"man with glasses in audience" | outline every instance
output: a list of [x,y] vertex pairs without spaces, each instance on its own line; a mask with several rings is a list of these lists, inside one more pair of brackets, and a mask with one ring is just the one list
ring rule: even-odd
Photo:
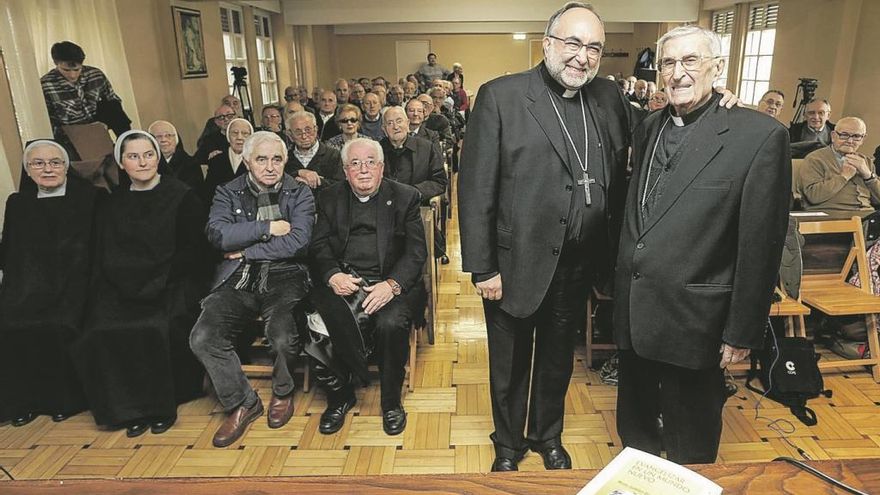
[[313,190],[317,190],[344,179],[341,160],[339,151],[317,139],[317,128],[315,116],[309,112],[301,111],[291,115],[286,122],[287,128],[285,132],[294,145],[289,154],[285,172],[296,178],[296,180],[307,185]]
[[207,163],[211,158],[227,150],[230,145],[225,134],[228,125],[237,115],[232,107],[226,104],[222,104],[214,111],[214,117],[208,120],[205,125],[203,132],[197,142],[197,150],[193,158],[197,164],[201,165]]
[[831,110],[830,103],[825,99],[814,99],[805,106],[805,121],[791,125],[789,131],[791,143],[812,142],[819,142],[823,146],[827,146],[831,144],[831,132],[835,127],[834,123],[829,122]]
[[[329,356],[323,353],[316,358],[315,372],[317,380],[327,392],[327,408],[320,417],[319,432],[330,435],[343,427],[346,414],[356,403],[355,381],[369,383],[368,356],[374,354],[379,367],[382,420],[383,429],[387,435],[398,435],[404,431],[408,419],[400,401],[409,349],[409,334],[413,320],[424,303],[425,296],[422,273],[427,254],[424,232],[419,209],[420,193],[413,187],[383,178],[385,164],[381,146],[371,139],[355,138],[344,145],[342,151],[346,180],[325,189],[317,196],[318,214],[310,251],[315,284],[310,298],[326,324],[332,346]],[[310,354],[314,346],[306,346]]]
[[780,113],[784,103],[784,95],[781,90],[771,89],[764,94],[758,104],[757,109],[759,111],[765,113],[778,120],[780,119]]
[[651,113],[634,133],[632,151],[633,169],[621,231],[614,286],[614,340],[619,350],[617,429],[624,445],[658,455],[664,450],[668,459],[679,464],[710,463],[716,460],[722,427],[722,408],[727,397],[723,369],[748,357],[750,350],[763,348],[765,328],[786,234],[791,173],[787,131],[778,121],[751,109],[722,107],[712,87],[724,70],[720,38],[714,32],[695,26],[683,26],[670,31],[658,40],[658,68],[670,103],[666,109]]
[[264,413],[262,402],[244,374],[234,349],[237,335],[261,316],[273,359],[272,393],[268,408],[268,426],[275,429],[284,426],[292,416],[294,385],[292,373],[302,347],[293,309],[309,293],[310,283],[305,260],[314,222],[314,198],[309,188],[283,173],[288,152],[282,140],[273,132],[259,131],[247,138],[242,155],[248,173],[218,187],[212,204],[206,230],[210,243],[223,253],[223,260],[216,269],[211,292],[202,302],[202,312],[191,333],[189,346],[207,370],[219,401],[227,415],[213,437],[213,446],[221,448],[231,445],[243,435],[248,425]]
[[880,204],[880,184],[875,169],[873,158],[858,151],[866,135],[866,126],[863,120],[855,117],[845,117],[840,119],[831,134],[831,145],[815,151],[807,155],[800,169],[800,180],[804,200],[803,205],[806,210],[869,212],[875,211],[873,204]]

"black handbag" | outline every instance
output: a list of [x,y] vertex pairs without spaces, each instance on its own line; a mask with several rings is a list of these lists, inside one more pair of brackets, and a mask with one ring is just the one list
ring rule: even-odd
[[[820,357],[815,351],[813,344],[803,337],[785,337],[775,338],[768,330],[764,349],[752,352],[751,364],[746,383],[747,388],[772,400],[789,407],[791,413],[807,426],[817,425],[816,413],[806,405],[808,400],[823,395],[829,398],[833,395],[830,390],[824,389],[824,382],[817,364]],[[757,377],[762,388],[755,387],[752,383]]]

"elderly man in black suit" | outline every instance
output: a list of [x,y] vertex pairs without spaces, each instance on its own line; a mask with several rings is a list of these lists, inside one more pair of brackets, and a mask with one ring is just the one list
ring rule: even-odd
[[726,398],[723,375],[724,368],[747,357],[751,349],[761,348],[787,227],[791,174],[787,130],[770,116],[749,109],[720,107],[711,87],[724,68],[719,37],[712,32],[693,25],[671,30],[658,41],[658,66],[669,101],[668,108],[651,114],[633,134],[633,169],[620,240],[615,282],[614,337],[620,351],[617,427],[624,445],[659,455],[665,449],[668,459],[678,463],[714,463],[720,441],[722,407]]
[[823,147],[831,146],[831,133],[835,128],[835,124],[829,121],[831,110],[830,103],[825,99],[814,99],[805,106],[805,121],[790,125],[789,132],[792,158],[803,158],[808,154]]
[[384,153],[387,170],[387,176],[405,184],[414,186],[420,192],[422,204],[427,204],[431,198],[444,193],[448,182],[446,174],[443,168],[443,160],[438,147],[429,140],[409,135],[409,122],[406,114],[402,107],[394,106],[387,109],[383,116],[383,126],[386,136],[380,143]]
[[313,190],[317,190],[344,179],[344,175],[339,151],[317,139],[317,126],[315,116],[308,111],[300,111],[293,114],[287,119],[285,131],[289,140],[293,142],[294,146],[289,152],[285,172],[296,178],[296,180],[305,183]]
[[322,191],[318,197],[318,215],[311,246],[312,264],[315,282],[311,301],[326,323],[332,347],[331,357],[315,364],[317,380],[328,392],[328,405],[320,420],[319,431],[324,434],[334,433],[342,427],[347,411],[356,404],[353,377],[368,383],[367,358],[371,353],[376,355],[380,373],[383,428],[387,435],[399,435],[406,427],[406,414],[401,403],[401,392],[409,350],[408,339],[411,324],[425,297],[421,275],[427,252],[419,210],[420,194],[415,188],[395,181],[383,180],[384,162],[382,149],[377,142],[363,138],[355,138],[345,144],[342,151],[346,179]]

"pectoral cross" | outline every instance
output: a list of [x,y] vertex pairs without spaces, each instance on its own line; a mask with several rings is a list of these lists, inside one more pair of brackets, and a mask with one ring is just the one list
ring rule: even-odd
[[587,206],[591,206],[591,200],[590,185],[596,182],[594,178],[589,177],[587,171],[583,171],[583,179],[577,181],[577,185],[584,187],[585,201]]

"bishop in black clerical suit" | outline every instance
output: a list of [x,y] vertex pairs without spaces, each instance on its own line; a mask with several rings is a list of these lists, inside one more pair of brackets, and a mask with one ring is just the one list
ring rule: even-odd
[[30,144],[24,152],[25,169],[38,187],[13,194],[7,199],[0,252],[0,269],[3,273],[0,289],[0,422],[11,418],[15,426],[24,425],[40,414],[49,414],[57,422],[86,408],[86,402],[69,357],[69,345],[81,332],[88,285],[95,212],[103,193],[84,180],[72,175],[66,177],[69,164],[65,150],[54,142],[41,140]]
[[150,135],[141,131],[129,131],[118,138],[115,155],[133,182],[130,188],[120,188],[113,192],[98,218],[97,241],[89,306],[83,333],[73,346],[73,357],[96,423],[102,425],[127,427],[129,437],[137,436],[150,429],[155,433],[165,432],[175,422],[177,405],[199,395],[204,371],[190,351],[188,341],[190,331],[199,313],[199,301],[207,292],[207,280],[211,267],[205,265],[207,244],[204,232],[208,212],[195,192],[177,179],[158,175],[158,145]]
[[[513,471],[528,448],[541,453],[547,469],[571,468],[570,458],[561,445],[565,395],[573,367],[573,349],[579,321],[583,321],[588,291],[598,272],[610,270],[615,234],[613,214],[620,212],[633,109],[612,81],[594,77],[605,36],[598,18],[587,9],[575,6],[555,15],[553,36],[584,45],[574,54],[567,54],[568,44],[551,37],[544,38],[545,62],[526,72],[496,79],[482,86],[468,124],[459,173],[459,209],[463,270],[471,273],[484,300],[490,361],[490,387],[494,425],[495,471]],[[572,71],[568,66],[575,63],[584,70]]]

